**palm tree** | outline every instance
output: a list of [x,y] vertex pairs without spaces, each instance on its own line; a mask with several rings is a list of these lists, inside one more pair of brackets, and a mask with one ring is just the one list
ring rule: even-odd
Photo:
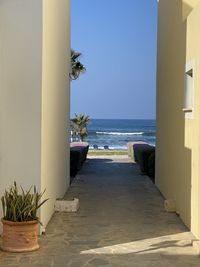
[[73,124],[73,131],[78,133],[80,137],[80,140],[83,141],[84,141],[84,139],[88,134],[87,127],[90,121],[90,117],[81,113],[80,115],[75,114],[75,118],[71,119],[71,120]]
[[80,74],[85,72],[86,70],[86,69],[83,64],[79,61],[79,59],[82,54],[79,52],[77,52],[72,49],[71,50],[71,73],[69,75],[71,80],[76,80],[79,76]]

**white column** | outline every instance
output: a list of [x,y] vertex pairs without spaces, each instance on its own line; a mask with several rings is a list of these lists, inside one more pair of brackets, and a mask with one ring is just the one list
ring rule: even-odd
[[42,155],[41,182],[42,190],[47,189],[47,194],[50,198],[49,203],[42,208],[42,215],[41,219],[45,225],[52,215],[52,210],[54,207],[55,199],[63,196],[69,185],[69,149],[70,118],[69,74],[70,42],[70,15],[69,0],[43,0],[43,66],[42,89]]

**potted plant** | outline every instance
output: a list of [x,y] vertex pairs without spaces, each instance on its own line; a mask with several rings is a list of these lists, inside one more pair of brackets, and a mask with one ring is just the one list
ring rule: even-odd
[[38,193],[35,186],[26,191],[21,187],[19,189],[15,181],[14,185],[7,189],[1,199],[3,211],[3,215],[2,222],[3,226],[2,247],[3,251],[18,252],[22,252],[31,251],[35,250],[39,248],[38,239],[38,223],[42,224],[37,216],[38,209],[49,199],[41,200],[44,193]]

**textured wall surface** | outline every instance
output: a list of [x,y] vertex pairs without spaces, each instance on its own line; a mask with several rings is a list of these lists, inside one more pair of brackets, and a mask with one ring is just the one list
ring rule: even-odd
[[192,166],[191,173],[191,229],[194,234],[200,238],[200,184],[200,130],[200,49],[199,51],[200,43],[199,27],[200,23],[200,1],[199,3],[190,14],[187,19],[187,29],[186,64],[192,61],[194,62],[194,111],[193,120],[186,120],[185,129],[185,146],[191,149],[192,153],[192,157],[191,166]]
[[42,220],[46,226],[46,224],[52,215],[52,211],[56,198],[62,197],[65,193],[69,185],[69,145],[67,141],[68,140],[69,126],[69,107],[70,103],[69,90],[69,61],[68,61],[70,54],[70,18],[69,1],[63,0],[43,0],[43,54],[42,99],[42,157],[41,180],[42,190],[46,189],[47,195],[50,198],[49,203],[42,208]]
[[[199,169],[198,164],[199,160],[198,143],[197,136],[199,135],[198,130],[198,114],[196,111],[198,96],[195,91],[195,116],[193,120],[186,120],[183,112],[185,77],[185,68],[187,61],[191,58],[195,57],[197,61],[200,59],[198,53],[189,56],[188,51],[189,47],[199,39],[195,30],[198,25],[197,16],[199,6],[196,1],[177,1],[159,0],[158,34],[157,86],[157,143],[156,166],[156,184],[166,199],[174,199],[177,211],[184,222],[189,227],[191,227],[194,234],[199,237],[199,233],[194,226],[199,222],[197,208],[193,208],[199,204],[194,188],[197,188],[197,180],[199,177]],[[184,16],[189,15],[188,19],[182,15],[184,10]],[[199,83],[196,79],[194,83]]]
[[42,73],[42,8],[41,1],[37,0],[17,0],[15,1],[5,0],[0,2],[0,36],[1,40],[0,45],[0,130],[0,193],[2,196],[3,190],[15,180],[21,185],[26,188],[35,183],[39,190],[41,186],[40,172],[41,174],[41,95]]

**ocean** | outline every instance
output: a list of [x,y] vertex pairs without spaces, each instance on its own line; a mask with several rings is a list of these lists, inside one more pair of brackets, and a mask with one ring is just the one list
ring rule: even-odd
[[110,150],[111,149],[127,149],[127,142],[132,141],[136,141],[141,140],[146,142],[152,145],[155,145],[156,135],[156,120],[141,120],[119,119],[91,119],[90,123],[88,127],[88,135],[85,139],[89,144],[92,150],[94,145],[97,145],[99,149],[104,149],[104,146],[108,146]]

